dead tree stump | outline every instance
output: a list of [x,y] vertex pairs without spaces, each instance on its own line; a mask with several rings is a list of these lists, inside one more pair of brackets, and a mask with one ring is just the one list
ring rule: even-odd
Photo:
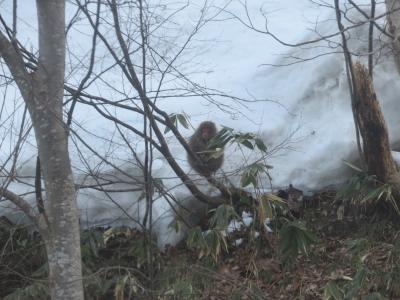
[[389,137],[385,120],[375,93],[372,81],[366,68],[359,63],[356,63],[353,68],[354,72],[354,103],[355,113],[363,143],[363,152],[369,175],[376,175],[378,180],[384,183],[394,183],[396,187],[400,187],[400,181],[397,167],[390,150]]

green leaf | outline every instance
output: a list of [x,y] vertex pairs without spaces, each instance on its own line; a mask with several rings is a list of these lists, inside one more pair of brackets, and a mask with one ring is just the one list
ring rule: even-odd
[[165,296],[174,296],[173,299],[178,299],[177,296],[181,299],[189,299],[189,296],[194,294],[194,290],[192,284],[189,282],[183,280],[179,280],[173,284],[172,288],[165,293]]
[[205,233],[202,232],[199,226],[197,226],[190,231],[186,242],[189,248],[193,248],[199,251],[199,258],[204,256],[208,256],[212,257],[216,262],[222,251],[228,252],[228,245],[226,240],[223,234],[220,230],[215,229],[209,230]]
[[367,268],[363,265],[360,265],[362,266],[358,269],[356,274],[353,280],[350,288],[347,292],[345,296],[346,299],[351,299],[355,298],[362,287],[365,280],[366,280],[368,273],[368,272]]
[[364,172],[362,169],[349,162],[345,160],[344,159],[344,163],[351,168],[356,171],[361,173]]
[[358,255],[360,255],[363,251],[367,249],[369,245],[369,243],[368,239],[362,238],[358,239],[355,239],[346,241],[345,243],[348,248],[348,250],[353,256]]
[[276,209],[279,208],[286,208],[287,206],[286,201],[281,198],[271,193],[266,193],[257,198],[258,200],[258,209],[257,214],[259,218],[259,222],[262,223],[264,222],[266,218],[273,219],[276,214]]
[[242,205],[246,206],[250,206],[252,203],[252,201],[250,197],[246,196],[242,196],[244,195],[240,196],[239,203]]
[[231,205],[223,204],[219,206],[213,211],[213,216],[211,217],[209,222],[211,227],[216,229],[217,230],[225,230],[228,226],[231,220],[234,219],[240,219],[234,208]]
[[207,253],[208,251],[208,247],[200,227],[199,226],[195,226],[197,227],[192,228],[189,232],[186,242],[189,248],[193,248],[203,250],[205,249]]
[[217,148],[213,151],[211,151],[210,158],[214,158],[214,159],[218,158],[224,154],[224,149],[222,148]]
[[241,187],[245,187],[251,184],[256,188],[258,187],[259,178],[261,175],[261,173],[265,173],[268,177],[269,175],[267,171],[269,167],[269,166],[262,163],[255,163],[250,165],[243,171],[241,181]]
[[344,298],[344,293],[338,286],[334,281],[329,281],[324,290],[324,295],[323,299],[326,300],[343,300]]
[[227,128],[223,128],[218,132],[216,136],[215,136],[209,141],[208,145],[208,149],[223,148],[227,143],[233,139],[232,130],[234,129]]
[[164,134],[168,133],[171,129],[167,126],[166,126],[164,130]]
[[256,285],[250,283],[250,287],[251,299],[257,300],[261,300],[265,299],[265,296],[263,291],[259,289]]
[[177,119],[180,124],[185,128],[188,129],[189,127],[188,121],[187,120],[187,116],[184,114],[177,114]]
[[174,229],[176,233],[180,232],[182,228],[182,222],[177,218],[176,218],[170,222],[168,226],[168,228]]
[[370,294],[365,297],[365,300],[382,300],[386,299],[380,294],[381,293],[375,292],[371,294]]
[[267,153],[267,148],[263,141],[261,139],[257,138],[255,138],[255,144],[259,150],[265,153],[266,151]]
[[[177,115],[175,114],[170,114],[168,117],[171,123],[176,127],[177,125]],[[169,126],[166,126],[164,130],[164,134],[168,133],[171,129]]]
[[246,139],[239,142],[241,143],[241,144],[250,149],[253,150],[254,148],[253,144],[248,140]]
[[241,185],[242,187],[246,187],[251,184],[255,187],[257,187],[258,186],[257,181],[257,177],[250,173],[244,173],[242,176],[241,181]]
[[18,288],[12,293],[8,295],[3,298],[5,300],[26,299],[47,299],[47,296],[49,296],[49,292],[47,287],[48,286],[44,284],[39,282],[36,282],[23,288]]
[[227,242],[221,231],[216,229],[213,229],[208,231],[205,235],[205,239],[208,246],[208,251],[207,255],[211,256],[217,263],[218,258],[222,251],[223,249],[226,253],[228,251],[228,247]]
[[299,253],[304,253],[302,254],[308,255],[308,251],[311,245],[319,241],[316,236],[306,229],[305,224],[299,221],[293,221],[284,225],[280,231],[279,242],[280,249],[285,263],[292,263]]

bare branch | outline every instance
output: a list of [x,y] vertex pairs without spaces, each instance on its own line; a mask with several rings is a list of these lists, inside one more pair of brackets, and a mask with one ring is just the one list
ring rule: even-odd
[[5,188],[1,187],[0,188],[0,195],[10,201],[14,204],[25,213],[28,218],[35,224],[38,224],[38,219],[32,206],[26,202],[23,198]]
[[75,107],[78,97],[83,89],[86,83],[89,79],[91,75],[93,70],[95,54],[96,50],[97,36],[99,24],[100,14],[101,1],[98,1],[97,6],[96,20],[94,28],[94,32],[93,34],[92,41],[89,67],[84,77],[81,81],[78,88],[74,93],[72,98],[72,102],[67,118],[67,127],[70,127],[72,120],[72,118]]
[[338,0],[334,0],[336,15],[337,24],[341,34],[343,51],[345,59],[346,65],[346,71],[348,83],[350,91],[352,110],[355,127],[357,144],[360,159],[363,166],[365,166],[364,162],[364,158],[363,151],[360,138],[360,134],[359,123],[355,113],[356,109],[355,108],[356,91],[355,82],[354,77],[355,79],[353,67],[352,58],[347,45],[347,39],[345,35],[344,27],[341,21],[341,13]]
[[30,78],[25,68],[25,65],[23,59],[17,50],[14,46],[0,30],[0,55],[6,63],[13,77],[20,89],[24,99],[29,99],[30,91]]

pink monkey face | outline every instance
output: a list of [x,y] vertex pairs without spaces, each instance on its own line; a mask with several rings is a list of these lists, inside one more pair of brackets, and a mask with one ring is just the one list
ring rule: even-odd
[[201,129],[201,137],[204,139],[209,139],[211,136],[211,129],[209,127],[205,127]]
[[205,127],[201,128],[201,136],[204,140],[208,140],[212,138],[215,134],[215,129],[210,126],[203,126]]

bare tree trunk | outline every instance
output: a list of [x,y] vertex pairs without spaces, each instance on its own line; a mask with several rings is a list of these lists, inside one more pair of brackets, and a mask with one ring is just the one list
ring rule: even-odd
[[37,142],[43,175],[45,180],[46,200],[45,208],[49,222],[49,234],[46,240],[46,245],[49,268],[49,279],[52,299],[83,299],[79,223],[74,183],[68,149],[68,135],[63,119],[62,109],[65,61],[65,0],[37,0],[39,27],[39,67],[35,81],[33,105],[30,109]]
[[398,172],[397,167],[390,150],[389,139],[386,123],[377,100],[372,81],[365,67],[358,63],[354,64],[355,106],[355,112],[363,142],[364,155],[369,174],[376,175],[378,180],[382,182],[389,182]]
[[400,0],[386,0],[386,9],[388,14],[387,18],[389,27],[389,31],[390,33],[393,37],[392,43],[393,47],[394,57],[398,71],[400,72]]
[[[27,72],[21,55],[16,45],[11,42],[0,31],[0,53],[10,70],[28,107],[35,133],[41,165],[41,169],[45,182],[46,197],[44,214],[45,219],[39,214],[36,222],[46,245],[48,261],[50,290],[52,299],[70,299],[78,300],[83,299],[79,222],[74,183],[68,149],[68,137],[62,110],[65,62],[65,0],[37,0],[37,5],[39,29],[39,65],[37,71],[31,74]],[[11,193],[8,198],[25,211],[33,219],[34,214],[28,204],[21,199]],[[7,191],[2,191],[7,198]]]

